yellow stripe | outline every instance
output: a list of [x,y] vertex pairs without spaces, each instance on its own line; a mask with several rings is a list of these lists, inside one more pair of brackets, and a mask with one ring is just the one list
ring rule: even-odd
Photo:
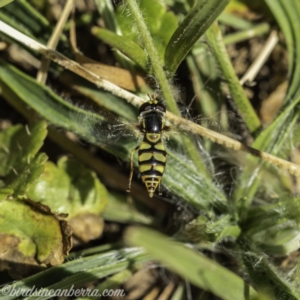
[[165,167],[160,165],[155,165],[154,167],[154,171],[155,170],[163,174],[165,169]]
[[159,142],[161,143],[159,143],[155,145],[154,144],[155,149],[163,151],[165,151],[165,147],[163,143]]
[[155,153],[155,152],[153,153],[155,160],[162,162],[164,162],[165,164],[166,160],[166,156],[164,154],[160,153]]
[[152,158],[152,153],[150,152],[145,152],[147,153],[142,153],[138,158],[139,162],[141,162],[146,161]]
[[144,150],[149,149],[151,148],[151,144],[150,144],[146,142],[142,142],[139,148],[140,150]]
[[146,171],[148,171],[152,169],[152,165],[146,164],[148,165],[140,165],[139,168],[140,173],[142,173]]

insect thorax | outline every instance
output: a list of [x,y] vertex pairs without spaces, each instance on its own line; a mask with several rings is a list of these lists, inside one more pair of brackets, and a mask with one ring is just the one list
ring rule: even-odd
[[150,112],[146,112],[141,114],[139,118],[140,120],[140,130],[144,133],[160,133],[163,131],[164,127],[164,113],[156,111],[152,111]]

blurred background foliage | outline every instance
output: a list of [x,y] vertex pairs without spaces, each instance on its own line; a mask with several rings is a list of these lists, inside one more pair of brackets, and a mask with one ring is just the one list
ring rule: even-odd
[[[189,128],[173,128],[167,141],[168,161],[162,183],[164,195],[150,199],[136,171],[131,193],[127,194],[130,152],[138,143],[133,127],[137,121],[138,107],[100,88],[83,78],[44,58],[16,38],[10,37],[1,30],[0,85],[0,284],[25,289],[36,288],[63,289],[71,286],[95,289],[100,293],[107,289],[124,289],[127,299],[300,299],[299,277],[299,179],[248,154],[230,149],[189,132]],[[71,1],[33,1],[0,1],[0,20],[39,42],[56,50],[101,77],[145,99],[147,93],[157,93],[171,112],[260,150],[265,151],[298,164],[300,160],[298,147],[299,135],[298,117],[300,96],[300,37],[298,33],[300,22],[300,4],[298,0],[233,1],[221,0],[194,0],[139,1],[81,0]],[[260,66],[256,78],[242,86],[239,81],[253,63]],[[270,43],[270,36],[276,36],[276,42],[265,62],[260,65],[256,60]],[[2,299],[18,299],[16,295],[4,295],[4,287],[0,291]],[[121,298],[111,294],[111,299]]]

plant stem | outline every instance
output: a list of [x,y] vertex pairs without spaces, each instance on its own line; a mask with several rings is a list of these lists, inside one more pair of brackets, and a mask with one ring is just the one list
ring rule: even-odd
[[246,40],[247,40],[253,37],[263,35],[269,32],[270,30],[270,25],[267,23],[262,23],[262,24],[255,26],[254,26],[251,28],[234,33],[224,36],[223,41],[225,45],[236,43]]
[[148,54],[154,73],[160,85],[160,87],[168,108],[172,113],[179,116],[180,112],[173,97],[172,92],[171,86],[165,74],[160,60],[154,45],[152,38],[145,22],[141,11],[135,0],[127,0],[127,3],[134,20],[138,28],[143,45],[144,49]]
[[[164,71],[160,60],[157,52],[153,43],[153,40],[148,29],[143,16],[142,12],[137,4],[136,0],[127,0],[127,4],[139,30],[144,49],[148,54],[154,73],[160,85],[161,90],[167,105],[169,111],[178,116],[180,116],[180,112],[174,99],[171,86],[168,80]],[[205,166],[193,142],[189,137],[183,136],[183,143],[190,157],[196,166],[197,166],[198,170],[205,174],[209,177]]]
[[260,121],[249,100],[246,96],[244,91],[236,75],[233,67],[227,54],[225,46],[223,42],[220,30],[216,22],[206,31],[206,37],[213,53],[227,81],[228,86],[233,99],[239,110],[244,121],[252,134],[259,129],[261,125]]

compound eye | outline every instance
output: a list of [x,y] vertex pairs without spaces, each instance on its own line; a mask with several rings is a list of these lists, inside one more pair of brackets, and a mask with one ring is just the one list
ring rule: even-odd
[[166,112],[166,109],[164,105],[162,104],[158,104],[157,107],[157,109],[163,112]]
[[151,104],[150,106],[149,103],[145,102],[147,103],[145,103],[140,106],[139,113],[151,110],[152,106],[151,108]]

